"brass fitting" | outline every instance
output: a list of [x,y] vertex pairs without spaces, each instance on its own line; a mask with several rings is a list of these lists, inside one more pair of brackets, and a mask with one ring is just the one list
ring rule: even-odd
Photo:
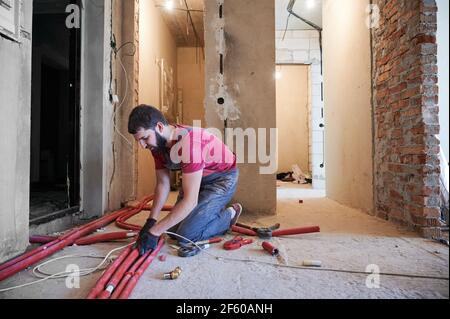
[[164,279],[167,280],[175,280],[179,278],[181,274],[182,270],[180,267],[177,267],[176,269],[169,273],[165,273],[164,275]]

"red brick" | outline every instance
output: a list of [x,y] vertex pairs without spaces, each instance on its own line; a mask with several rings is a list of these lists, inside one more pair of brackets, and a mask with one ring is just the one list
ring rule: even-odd
[[431,43],[435,44],[436,42],[436,36],[427,35],[421,34],[423,35],[417,35],[415,39],[417,44],[427,43]]

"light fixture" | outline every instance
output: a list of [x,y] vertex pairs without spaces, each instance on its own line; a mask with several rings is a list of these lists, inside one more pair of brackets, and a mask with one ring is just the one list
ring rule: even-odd
[[315,7],[316,3],[316,1],[314,0],[307,0],[306,4],[308,9],[311,9]]
[[281,79],[282,77],[282,72],[280,71],[276,71],[275,76],[276,79]]
[[174,8],[174,1],[172,0],[166,0],[165,5],[164,5],[167,10],[173,10]]

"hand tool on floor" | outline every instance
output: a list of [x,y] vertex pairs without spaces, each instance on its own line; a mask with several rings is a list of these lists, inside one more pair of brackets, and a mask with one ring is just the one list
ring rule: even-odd
[[193,257],[199,254],[202,250],[210,248],[210,245],[208,244],[204,244],[200,245],[197,245],[200,247],[195,246],[191,247],[193,246],[180,247],[178,250],[178,256],[181,257],[185,258],[189,257]]
[[274,246],[270,243],[268,242],[264,242],[263,241],[262,246],[267,252],[273,256],[279,256],[279,250]]
[[241,248],[242,246],[251,244],[254,241],[251,239],[244,239],[244,238],[240,236],[236,236],[233,240],[227,241],[224,245],[224,249],[227,250],[236,250]]
[[238,223],[232,227],[232,231],[245,235],[252,236],[256,236],[262,239],[269,239],[273,237],[292,235],[304,234],[311,233],[320,232],[320,227],[318,226],[307,227],[299,228],[285,229],[279,230],[281,224],[277,224],[269,227],[260,227],[260,228],[248,226],[243,224]]
[[262,245],[263,249],[273,256],[276,257],[277,257],[278,261],[283,264],[286,264],[286,261],[284,257],[280,254],[279,249],[269,242],[266,241],[262,243]]
[[281,226],[279,223],[269,227],[253,227],[243,224],[237,223],[236,226],[239,227],[250,230],[257,233],[258,237],[260,237],[262,239],[268,239],[272,237],[273,231],[278,230]]
[[[223,239],[219,237],[215,238],[214,238],[207,240],[201,241],[194,243],[197,245],[212,244],[218,243],[222,242]],[[188,244],[194,246],[196,245],[191,244]]]
[[203,250],[211,247],[211,244],[218,243],[222,242],[222,238],[215,238],[207,240],[196,242],[194,246],[191,242],[185,246],[179,248],[178,251],[178,256],[183,257],[183,258],[196,256],[198,254]]

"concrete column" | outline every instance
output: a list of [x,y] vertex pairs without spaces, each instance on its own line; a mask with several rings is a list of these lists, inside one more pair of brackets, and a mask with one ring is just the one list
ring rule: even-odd
[[[276,128],[276,86],[274,74],[275,70],[275,13],[274,0],[206,0],[205,30],[206,80],[206,113],[205,118],[207,127],[213,127],[223,131],[226,119],[229,128],[254,128],[258,133],[258,128],[267,128],[267,151],[270,145],[269,128]],[[258,159],[256,163],[248,163],[246,155],[246,164],[239,164],[240,172],[240,181],[235,200],[242,203],[246,212],[266,214],[274,214],[276,210],[276,175],[261,175],[260,170],[261,166],[267,166]],[[220,54],[223,54],[223,74],[220,74]],[[220,4],[223,8],[220,15]],[[275,148],[276,141],[271,147]]]
[[87,217],[102,216],[107,206],[107,189],[109,181],[107,177],[107,160],[112,159],[111,150],[111,121],[112,107],[109,100],[110,53],[106,51],[109,47],[110,9],[110,1],[101,0],[85,1],[82,28],[81,84],[81,161],[82,165],[81,182],[81,188],[82,208]]

